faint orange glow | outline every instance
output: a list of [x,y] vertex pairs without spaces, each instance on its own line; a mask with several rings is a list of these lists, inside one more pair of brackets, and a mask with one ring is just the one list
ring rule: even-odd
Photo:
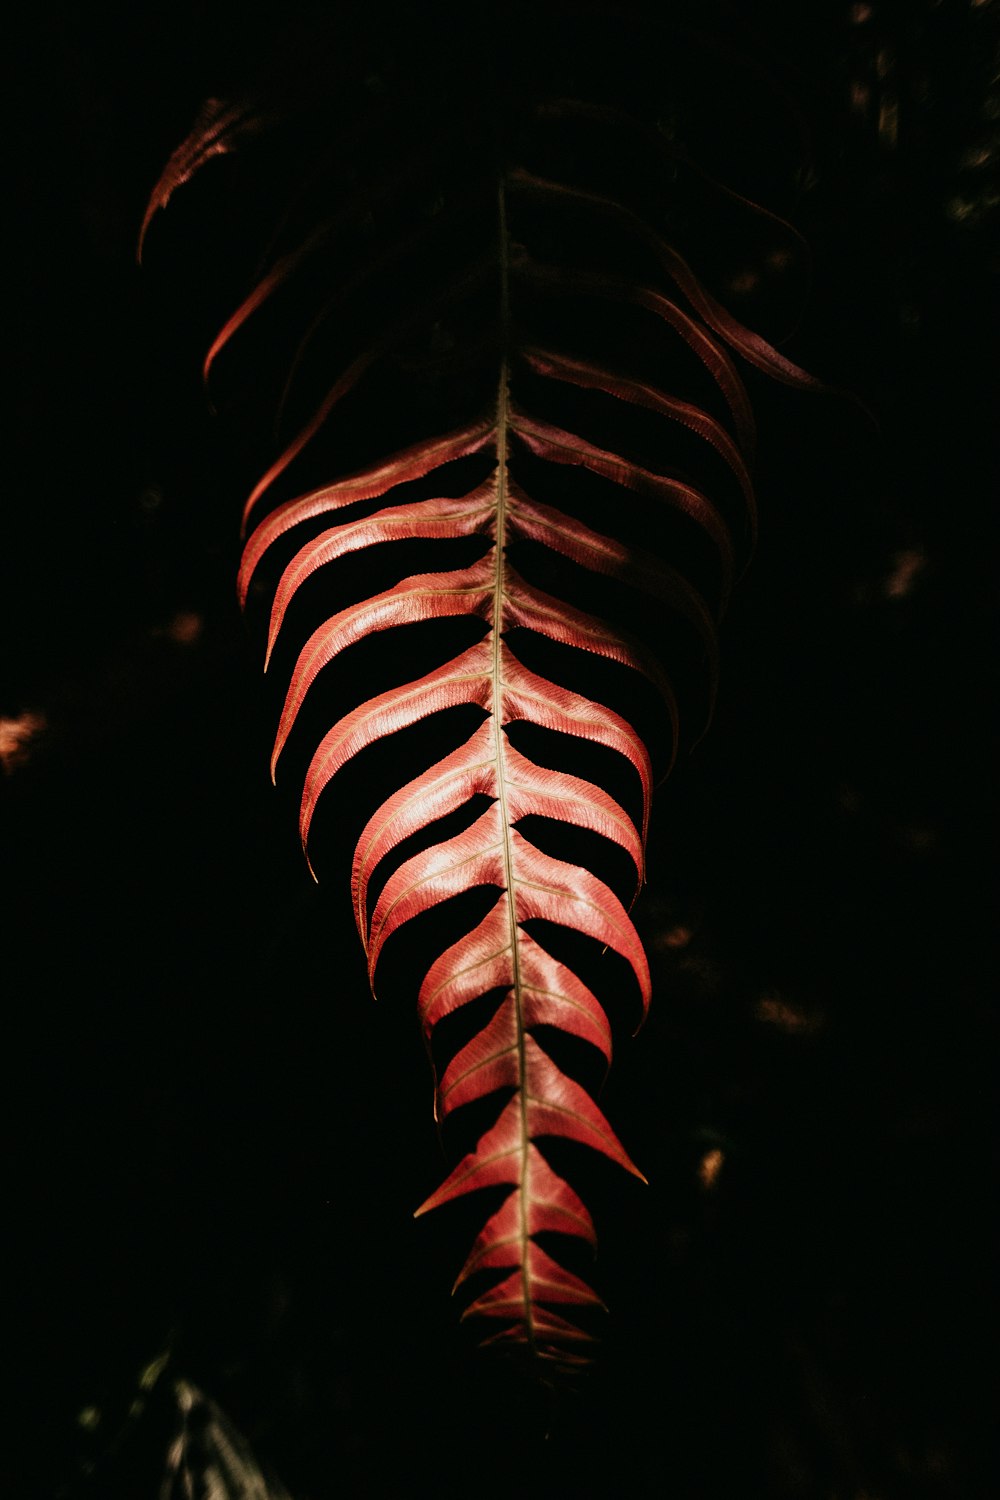
[[711,1190],[715,1187],[725,1159],[723,1150],[714,1148],[702,1154],[698,1167],[698,1177],[703,1188],[707,1191]]
[[30,744],[47,726],[47,720],[42,713],[28,712],[14,718],[0,718],[0,763],[5,773],[9,773],[27,763],[30,757]]
[[821,1023],[818,1017],[807,1014],[793,1006],[779,996],[773,995],[760,998],[756,1007],[756,1015],[757,1019],[786,1033],[804,1035],[817,1030]]
[[968,150],[962,158],[961,165],[967,169],[975,169],[989,164],[993,157],[993,153],[989,147],[982,146]]
[[692,931],[684,925],[676,925],[659,937],[658,946],[674,949],[686,947],[692,939]]
[[905,549],[895,554],[892,560],[892,569],[886,579],[883,590],[885,597],[896,599],[905,597],[911,592],[916,579],[926,566],[926,555],[918,549]]
[[872,6],[862,3],[856,3],[851,6],[850,13],[850,21],[852,24],[859,25],[863,24],[870,20],[872,15]]
[[776,270],[782,270],[788,267],[792,262],[793,257],[790,251],[782,248],[778,248],[768,253],[766,257],[766,261],[769,267]]
[[948,200],[946,207],[949,217],[960,222],[972,218],[975,214],[975,204],[969,200],[960,196],[955,196]]
[[178,612],[166,626],[155,630],[154,634],[165,636],[178,644],[186,646],[194,644],[201,636],[204,625],[203,617],[195,611],[183,611]]
[[865,84],[857,81],[851,84],[849,96],[850,106],[855,112],[863,114],[867,113],[870,100],[870,88]]
[[924,853],[933,847],[936,842],[936,834],[934,829],[921,825],[906,826],[900,830],[900,838],[905,848],[914,853]]
[[759,284],[759,278],[757,274],[749,269],[735,274],[729,280],[729,290],[739,294],[749,293]]
[[878,133],[881,141],[886,148],[891,149],[896,146],[898,139],[898,108],[896,99],[894,94],[887,94],[880,103],[878,126]]

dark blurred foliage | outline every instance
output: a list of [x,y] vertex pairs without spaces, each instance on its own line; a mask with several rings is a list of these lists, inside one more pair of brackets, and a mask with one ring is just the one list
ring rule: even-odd
[[[759,388],[761,541],[724,630],[722,693],[713,728],[659,793],[641,921],[658,982],[652,1021],[615,1062],[604,1105],[652,1186],[599,1179],[600,1280],[613,1309],[600,1364],[579,1392],[548,1405],[483,1360],[456,1326],[446,1287],[463,1249],[451,1226],[409,1218],[440,1175],[425,1062],[410,1016],[371,1002],[343,891],[311,883],[297,847],[292,800],[267,784],[270,715],[234,599],[238,514],[253,465],[206,409],[197,374],[201,348],[241,287],[194,243],[140,275],[133,248],[148,191],[206,95],[227,95],[317,13],[351,30],[354,8],[293,5],[281,18],[190,0],[167,7],[41,6],[13,26],[8,382],[14,464],[5,483],[0,701],[5,875],[3,961],[10,1115],[6,1495],[152,1498],[213,1467],[231,1495],[264,1495],[258,1464],[300,1500],[458,1487],[470,1492],[586,1493],[612,1482],[629,1493],[874,1500],[985,1496],[992,1310],[987,1270],[991,1056],[987,522],[996,492],[988,239],[997,190],[995,3],[717,3],[673,7],[703,84],[697,131],[707,169],[790,219],[810,246],[811,269],[761,292],[755,256],[731,282],[733,310],[799,326],[784,347],[799,363],[861,397],[879,430],[847,404]],[[203,191],[203,206],[230,191],[221,169]]]

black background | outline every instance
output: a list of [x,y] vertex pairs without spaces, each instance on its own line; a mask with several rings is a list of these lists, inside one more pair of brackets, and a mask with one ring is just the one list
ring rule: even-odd
[[[613,1313],[599,1366],[579,1394],[548,1406],[475,1355],[446,1295],[462,1241],[410,1212],[441,1178],[426,1066],[410,1017],[371,1000],[342,891],[310,881],[296,842],[293,804],[267,782],[270,719],[234,596],[239,507],[253,473],[206,411],[196,372],[226,267],[135,265],[135,236],[151,185],[206,94],[225,94],[270,48],[278,23],[220,4],[84,12],[44,5],[16,36],[7,351],[13,456],[4,487],[2,716],[44,721],[4,776],[4,952],[14,1269],[9,1274],[12,1494],[158,1494],[170,1413],[127,1414],[141,1368],[169,1344],[173,1368],[218,1400],[297,1499],[444,1489],[584,1493],[602,1483],[685,1496],[975,1496],[981,1489],[987,1393],[978,1362],[989,1346],[986,1208],[989,1175],[988,840],[987,514],[993,494],[986,226],[997,102],[987,88],[994,5],[789,5],[702,8],[698,24],[769,68],[809,126],[810,162],[779,205],[809,240],[815,268],[790,355],[867,403],[880,432],[848,406],[784,393],[762,398],[761,542],[724,629],[722,695],[712,730],[660,793],[640,922],[655,967],[654,1017],[613,1071],[603,1105],[652,1185],[605,1184],[599,1277]],[[702,1182],[709,1152],[723,1153],[716,1181]]]

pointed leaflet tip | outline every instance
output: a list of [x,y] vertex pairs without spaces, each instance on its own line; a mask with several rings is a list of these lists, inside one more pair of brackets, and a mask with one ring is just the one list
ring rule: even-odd
[[239,572],[237,587],[241,608],[245,605],[251,579],[263,555],[280,536],[296,525],[385,494],[396,486],[421,478],[450,462],[480,451],[491,436],[492,423],[479,421],[400,451],[380,462],[279,505],[255,528],[246,543]]
[[450,540],[457,537],[488,533],[495,524],[492,484],[482,484],[468,494],[456,498],[444,497],[384,508],[361,519],[340,523],[313,538],[297,552],[281,575],[272,604],[265,661],[266,671],[287,610],[296,593],[320,568],[352,553],[397,540],[434,539]]
[[262,121],[241,105],[231,106],[221,99],[209,98],[202,107],[189,134],[170,156],[150,196],[140,229],[137,246],[137,261],[141,266],[146,237],[151,223],[157,212],[166,208],[176,190],[188,182],[209,159],[232,151],[239,137],[259,129]]

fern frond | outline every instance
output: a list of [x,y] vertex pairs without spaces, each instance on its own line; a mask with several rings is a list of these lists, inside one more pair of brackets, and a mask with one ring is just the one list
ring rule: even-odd
[[[507,1194],[479,1231],[455,1285],[477,1278],[464,1316],[488,1323],[488,1342],[529,1352],[547,1367],[576,1367],[592,1337],[586,1313],[604,1304],[544,1237],[555,1234],[594,1245],[594,1225],[578,1191],[543,1154],[550,1137],[586,1146],[641,1178],[591,1094],[545,1047],[553,1030],[585,1043],[610,1063],[613,1033],[599,984],[547,949],[540,934],[554,924],[619,955],[645,1013],[652,997],[648,964],[628,910],[602,873],[539,847],[536,819],[581,831],[625,858],[639,889],[656,762],[668,770],[681,740],[685,708],[671,645],[682,638],[705,681],[709,710],[717,673],[719,617],[755,530],[753,413],[735,357],[778,382],[813,390],[824,388],[721,306],[643,203],[589,182],[572,153],[559,173],[557,132],[582,119],[588,131],[630,129],[623,111],[541,98],[528,107],[512,134],[542,141],[545,171],[528,168],[516,144],[496,158],[493,126],[461,145],[462,172],[480,155],[471,179],[441,167],[443,208],[417,227],[396,225],[375,256],[353,235],[348,211],[282,249],[213,342],[206,365],[239,340],[276,293],[330,256],[337,278],[298,336],[295,371],[312,370],[311,410],[248,497],[239,593],[244,604],[256,579],[276,572],[264,664],[273,669],[302,613],[345,557],[409,558],[408,544],[441,545],[441,570],[406,571],[371,596],[348,604],[334,596],[297,650],[271,756],[275,775],[293,736],[300,745],[321,674],[346,653],[386,631],[399,641],[393,685],[355,701],[320,732],[305,773],[298,823],[309,858],[318,808],[356,756],[449,708],[477,709],[479,721],[442,756],[369,805],[353,856],[352,901],[374,989],[387,947],[405,926],[473,888],[496,893],[486,915],[430,959],[414,987],[420,1026],[432,1057],[439,1025],[469,1007],[475,1030],[436,1067],[436,1118],[495,1099],[497,1116],[417,1214],[491,1187]],[[461,410],[445,396],[421,435],[292,498],[280,498],[299,466],[333,434],[381,416],[380,379],[417,370],[449,386],[462,371]],[[406,664],[410,628],[460,618],[481,633],[417,675]],[[241,124],[219,115],[179,152],[154,195],[154,208]],[[583,776],[573,747],[590,744],[616,757],[637,798]],[[555,767],[535,761],[520,728],[549,733]],[[372,169],[379,184],[405,176],[405,153]],[[436,839],[435,824],[467,807],[467,827]],[[655,700],[667,752],[652,748],[647,703]],[[447,271],[425,295],[420,274],[437,260]],[[478,555],[456,567],[453,548],[459,538]],[[690,390],[665,374],[688,361]],[[369,338],[354,303],[373,312]]]

